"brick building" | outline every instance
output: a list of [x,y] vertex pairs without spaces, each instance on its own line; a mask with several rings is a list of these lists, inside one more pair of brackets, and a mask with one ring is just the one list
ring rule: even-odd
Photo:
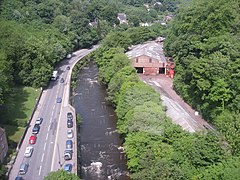
[[129,51],[125,54],[131,59],[132,66],[135,67],[138,73],[142,73],[146,75],[153,75],[162,74],[166,74],[166,70],[167,62],[165,56],[163,52],[163,45],[162,41],[161,43],[153,41],[142,44],[141,44],[134,47]]
[[6,137],[5,130],[0,127],[0,163],[2,163],[7,153],[8,149],[7,139]]

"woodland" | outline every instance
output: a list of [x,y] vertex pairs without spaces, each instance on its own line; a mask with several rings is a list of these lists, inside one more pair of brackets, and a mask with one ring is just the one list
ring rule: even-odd
[[[190,0],[180,1],[162,0],[160,4],[155,1],[143,1],[125,0],[115,1],[95,0],[91,1],[67,0],[18,0],[8,1],[1,1],[0,38],[0,83],[0,100],[1,110],[13,87],[19,84],[26,86],[43,87],[47,85],[53,68],[70,53],[80,48],[87,48],[101,41],[101,47],[88,57],[96,61],[99,68],[99,80],[107,87],[108,99],[116,108],[118,120],[117,128],[123,139],[128,168],[132,179],[240,179],[240,117],[239,113],[240,105],[240,33],[240,2],[236,0]],[[183,131],[180,126],[172,124],[170,119],[166,115],[160,99],[160,94],[139,80],[135,70],[131,66],[125,53],[131,45],[142,43],[148,40],[153,40],[159,36],[167,37],[164,48],[167,56],[173,57],[176,66],[175,70],[174,85],[175,90],[210,123],[214,126],[216,130],[191,133]],[[119,25],[116,17],[118,12],[125,12],[129,19],[129,25]],[[161,26],[159,22],[168,14],[174,15],[173,20],[165,26]],[[139,27],[139,22],[150,22],[154,25],[147,27]],[[151,8],[148,12],[143,3],[149,3]],[[92,27],[88,24],[94,21],[98,22],[96,27]]]

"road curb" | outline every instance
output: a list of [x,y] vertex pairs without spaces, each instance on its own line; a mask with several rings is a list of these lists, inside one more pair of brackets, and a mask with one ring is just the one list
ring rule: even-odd
[[43,92],[43,88],[41,86],[40,91],[40,93],[38,98],[31,115],[28,121],[23,134],[21,137],[19,142],[16,148],[16,154],[12,160],[13,160],[12,164],[10,166],[6,175],[7,179],[9,179],[9,175],[10,175],[12,169],[17,157],[19,150],[21,147],[27,133],[29,126],[30,128],[29,124],[30,125],[32,121],[32,119],[36,111],[39,104],[39,102],[42,96]]

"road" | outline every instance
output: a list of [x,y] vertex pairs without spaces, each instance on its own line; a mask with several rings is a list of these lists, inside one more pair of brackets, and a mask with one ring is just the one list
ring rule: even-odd
[[172,79],[161,74],[156,76],[139,74],[139,77],[142,81],[151,86],[157,91],[160,92],[161,98],[163,105],[167,107],[167,111],[166,112],[167,116],[171,118],[172,122],[179,125],[185,130],[191,132],[193,132],[205,130],[213,130],[215,129],[198,114],[195,113],[197,112],[193,109],[185,102],[183,100],[173,89],[173,81]]
[[[21,176],[27,180],[41,180],[51,171],[55,171],[62,168],[66,162],[64,161],[63,154],[65,149],[67,137],[67,112],[71,111],[75,115],[75,110],[69,103],[70,84],[72,67],[83,57],[98,47],[96,46],[92,49],[86,49],[80,50],[74,53],[73,52],[74,56],[70,59],[62,61],[57,68],[59,73],[59,77],[57,81],[51,81],[48,87],[45,89],[43,91],[37,107],[32,119],[20,149],[19,150],[14,164],[10,173],[9,179],[15,179],[16,176]],[[32,145],[34,149],[32,156],[29,158],[24,157],[24,153],[27,146],[29,146],[29,138],[32,134],[32,128],[34,125],[37,117],[43,117],[43,121],[39,132],[37,135],[37,139],[36,144]],[[67,162],[73,164],[73,172],[76,173],[77,171],[77,149],[76,122],[74,121],[74,128],[73,126],[74,134],[74,147],[73,149],[74,155],[72,160]],[[29,164],[28,172],[24,175],[19,175],[19,168],[22,162],[30,163]],[[57,97],[62,97],[62,103],[57,103]],[[60,84],[59,79],[64,78],[65,82]],[[66,69],[67,65],[71,67],[70,71]],[[77,119],[74,115],[74,120]]]

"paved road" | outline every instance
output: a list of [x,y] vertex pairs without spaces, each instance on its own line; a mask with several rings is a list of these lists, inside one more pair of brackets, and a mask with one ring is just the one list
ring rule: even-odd
[[[11,170],[9,179],[15,179],[16,176],[18,176],[20,164],[24,162],[29,163],[28,171],[26,175],[21,175],[24,179],[29,180],[40,180],[44,178],[50,171],[54,171],[59,169],[63,167],[66,162],[64,162],[63,153],[65,149],[67,137],[67,112],[71,111],[75,114],[75,110],[69,104],[70,81],[72,68],[76,62],[96,48],[96,47],[90,50],[85,49],[75,52],[73,57],[71,59],[61,62],[58,68],[60,78],[56,81],[51,81],[47,89],[43,90],[42,95],[27,132],[14,164],[12,170]],[[35,145],[31,145],[34,147],[34,150],[31,158],[25,158],[24,153],[27,146],[29,146],[29,138],[32,133],[32,128],[35,124],[35,120],[38,117],[43,117],[43,121],[41,125],[41,128],[37,136],[37,140]],[[76,173],[77,171],[77,149],[76,128],[75,120],[74,122],[74,146],[73,150],[74,152],[73,160],[68,161],[74,165],[73,172]],[[62,103],[56,103],[57,97],[62,97]],[[62,76],[65,80],[65,83],[60,83],[59,80]],[[66,70],[68,64],[71,68],[70,70]]]
[[161,98],[163,102],[163,103],[167,108],[166,114],[171,118],[173,123],[180,125],[183,129],[187,131],[192,132],[200,131],[204,129],[213,129],[213,127],[204,120],[200,115],[195,115],[196,111],[189,106],[188,104],[183,101],[181,97],[177,95],[175,91],[172,89],[173,85],[172,79],[163,75],[158,75],[154,76],[148,75],[139,74],[140,79],[151,86],[155,89],[161,93]]

